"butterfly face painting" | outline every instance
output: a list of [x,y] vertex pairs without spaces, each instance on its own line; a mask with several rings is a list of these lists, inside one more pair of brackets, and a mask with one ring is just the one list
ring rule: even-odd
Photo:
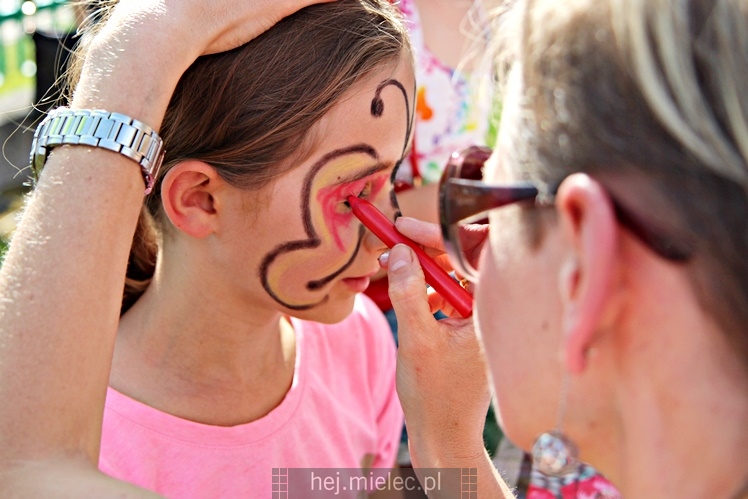
[[353,215],[345,199],[352,195],[366,198],[394,218],[397,210],[391,179],[409,144],[413,117],[414,82],[410,66],[403,63],[394,71],[383,71],[353,87],[349,94],[324,117],[317,133],[322,136],[308,164],[298,168],[298,182],[286,184],[282,191],[276,191],[274,203],[278,203],[277,195],[283,197],[288,210],[297,210],[301,218],[299,237],[281,242],[273,247],[260,262],[258,273],[265,292],[283,307],[309,317],[304,311],[334,307],[350,312],[355,294],[365,288],[369,277],[379,269],[377,258],[385,248]]

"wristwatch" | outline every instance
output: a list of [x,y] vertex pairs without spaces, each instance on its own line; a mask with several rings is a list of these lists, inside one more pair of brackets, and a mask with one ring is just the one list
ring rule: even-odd
[[63,106],[50,112],[37,128],[33,139],[30,158],[34,179],[37,181],[51,149],[61,145],[84,145],[92,147],[99,147],[119,153],[131,159],[140,165],[146,187],[145,194],[150,194],[164,155],[163,140],[150,126],[120,113],[113,113],[102,110],[72,110]]

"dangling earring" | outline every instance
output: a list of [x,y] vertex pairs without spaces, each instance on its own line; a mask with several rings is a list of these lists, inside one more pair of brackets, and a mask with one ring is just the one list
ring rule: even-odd
[[535,442],[532,449],[533,467],[545,475],[554,476],[562,476],[574,471],[578,468],[578,448],[561,430],[561,425],[564,415],[567,396],[569,377],[568,373],[564,373],[557,415],[556,427],[552,431],[541,434]]

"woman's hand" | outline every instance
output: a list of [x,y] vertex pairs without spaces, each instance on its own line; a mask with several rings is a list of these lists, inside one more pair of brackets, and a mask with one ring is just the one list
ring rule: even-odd
[[171,48],[190,47],[196,56],[226,51],[238,47],[263,33],[283,18],[309,5],[334,1],[334,0],[214,0],[208,2],[201,0],[161,0],[148,2],[140,0],[120,0],[116,22],[140,22],[143,27],[150,28],[149,20],[159,20],[157,31],[163,32],[176,46]]
[[[398,351],[397,388],[405,414],[410,438],[411,456],[415,467],[436,467],[441,463],[465,459],[476,459],[484,455],[482,432],[490,399],[487,370],[481,346],[476,336],[472,320],[455,318],[438,321],[431,315],[434,305],[440,304],[440,297],[428,297],[423,273],[415,255],[407,246],[397,245],[390,251],[388,261],[389,292],[398,320],[399,347]],[[439,231],[435,225],[404,218],[397,221],[397,227],[403,234],[424,245],[431,256],[442,262],[446,262],[441,246]]]
[[[423,272],[413,251],[401,243],[390,250],[388,261],[389,293],[398,319],[398,337],[397,390],[405,415],[409,438],[409,450],[414,469],[423,482],[423,468],[475,468],[478,481],[476,495],[479,499],[515,497],[496,471],[483,445],[482,432],[490,399],[487,365],[471,319],[434,319]],[[427,253],[447,265],[437,225],[402,217],[397,224],[398,230],[426,247]],[[460,483],[449,483],[427,493],[430,499],[457,498],[462,491]],[[476,229],[469,239],[475,242],[474,253],[478,254],[487,232]]]
[[82,68],[82,74],[71,105],[76,108],[99,108],[122,113],[140,120],[158,130],[167,105],[180,77],[199,56],[233,49],[257,37],[284,17],[312,4],[329,2],[333,0],[120,0],[110,16],[92,40]]
[[[185,5],[195,10],[189,18],[194,30],[205,30],[208,26],[208,43],[200,54],[210,54],[229,50],[237,47],[255,38],[267,30],[283,18],[297,11],[302,8],[313,4],[330,2],[335,0],[244,0],[240,1],[229,0],[205,2],[204,0],[186,2],[179,0],[176,5]],[[188,31],[189,36],[195,34]],[[207,27],[206,20],[210,20]]]
[[[395,222],[397,230],[405,236],[421,245],[425,252],[445,270],[449,273],[453,270],[448,257],[445,252],[441,231],[438,225],[407,217],[400,217]],[[476,269],[480,253],[488,234],[488,225],[472,225],[467,227],[461,232],[463,248],[466,248],[471,265]],[[432,313],[439,311],[451,317],[462,317],[451,304],[432,289],[428,288],[428,302]],[[471,283],[466,283],[465,288],[471,295],[475,286]],[[463,277],[457,274],[458,279]]]

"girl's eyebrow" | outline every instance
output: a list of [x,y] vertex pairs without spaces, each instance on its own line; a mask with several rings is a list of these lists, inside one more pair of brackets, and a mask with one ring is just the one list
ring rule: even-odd
[[380,162],[369,168],[356,172],[350,174],[342,177],[337,180],[332,186],[336,186],[354,182],[363,179],[372,175],[388,169],[393,167],[395,163],[384,163]]

